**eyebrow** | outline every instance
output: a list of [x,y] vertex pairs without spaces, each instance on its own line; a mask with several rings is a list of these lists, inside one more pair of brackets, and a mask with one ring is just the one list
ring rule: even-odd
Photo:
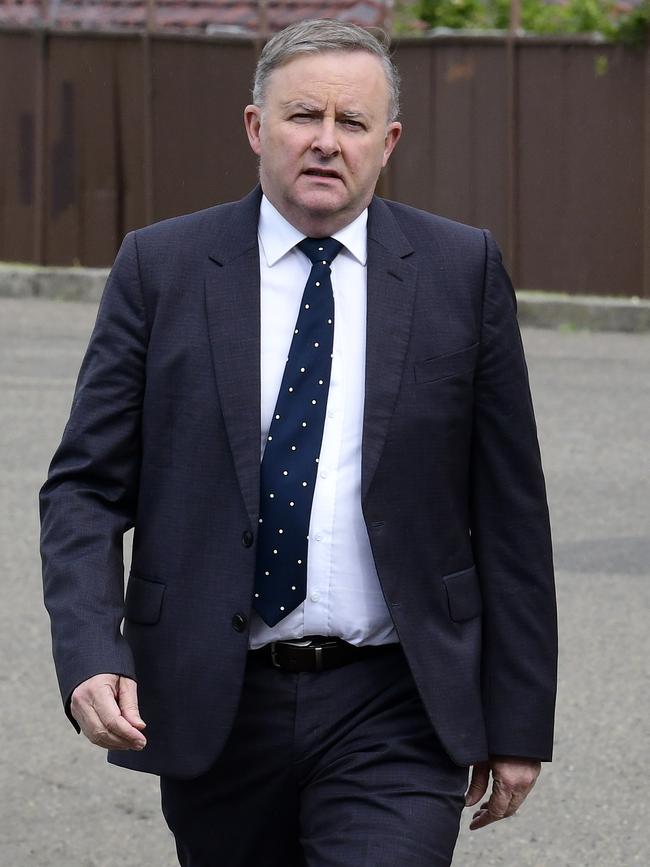
[[298,101],[291,100],[281,104],[284,109],[300,109],[312,113],[321,113],[325,110],[314,104]]
[[[325,109],[314,104],[297,101],[288,101],[281,104],[283,109],[288,109],[301,110],[311,114],[322,115]],[[337,111],[337,117],[342,117],[348,119],[368,119],[367,115],[360,111],[352,110]]]

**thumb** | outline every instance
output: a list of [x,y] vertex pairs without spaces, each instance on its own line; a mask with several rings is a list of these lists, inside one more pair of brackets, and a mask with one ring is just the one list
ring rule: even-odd
[[118,702],[122,716],[132,725],[139,729],[143,729],[147,725],[140,716],[138,707],[137,694],[137,685],[134,680],[124,677],[120,677],[118,684]]
[[480,762],[473,766],[470,785],[465,796],[465,806],[472,806],[479,802],[487,790],[489,779],[489,764],[486,762]]

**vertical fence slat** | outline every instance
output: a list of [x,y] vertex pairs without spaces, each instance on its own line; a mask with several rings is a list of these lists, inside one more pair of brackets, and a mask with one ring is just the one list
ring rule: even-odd
[[146,224],[151,223],[154,219],[155,208],[154,197],[153,142],[153,101],[151,36],[149,30],[142,35],[142,64],[143,86],[143,164],[144,186],[144,209]]
[[515,284],[519,286],[519,254],[517,228],[519,216],[518,199],[518,162],[519,140],[518,111],[518,84],[519,80],[518,51],[515,34],[511,28],[506,41],[506,158],[507,166],[505,174],[506,184],[506,252],[510,273]]
[[645,298],[650,298],[650,39],[645,49],[645,78],[643,116],[643,234],[641,243],[643,244],[643,273],[641,279],[642,293]]
[[[435,53],[425,45],[405,44],[403,50],[399,42],[396,48],[395,58],[403,81],[401,100],[401,119],[405,121],[403,135],[387,167],[388,177],[380,180],[378,191],[380,195],[390,198],[401,197],[405,201],[417,207],[425,207],[434,195],[434,165],[436,157],[432,150],[435,131],[435,82],[433,69]],[[420,116],[419,127],[415,128],[410,120],[416,113]]]
[[47,33],[43,29],[33,33],[36,44],[37,64],[35,79],[34,113],[35,117],[34,208],[33,260],[37,263],[45,264],[45,176],[46,154],[46,102],[45,95],[47,91],[48,57]]

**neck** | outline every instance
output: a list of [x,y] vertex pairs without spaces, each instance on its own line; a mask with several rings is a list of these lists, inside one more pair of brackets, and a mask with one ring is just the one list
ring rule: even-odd
[[354,213],[341,212],[337,214],[312,212],[301,209],[288,207],[285,202],[278,202],[263,189],[263,192],[271,203],[282,216],[296,229],[309,237],[318,238],[329,237],[352,223],[370,203],[365,203],[361,209]]

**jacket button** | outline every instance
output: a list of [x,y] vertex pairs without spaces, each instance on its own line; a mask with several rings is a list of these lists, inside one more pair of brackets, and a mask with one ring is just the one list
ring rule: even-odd
[[242,535],[242,543],[245,547],[250,548],[253,544],[254,538],[253,534],[250,530],[246,530]]
[[246,628],[248,622],[246,616],[238,612],[233,615],[231,623],[234,629],[239,633],[243,632]]

